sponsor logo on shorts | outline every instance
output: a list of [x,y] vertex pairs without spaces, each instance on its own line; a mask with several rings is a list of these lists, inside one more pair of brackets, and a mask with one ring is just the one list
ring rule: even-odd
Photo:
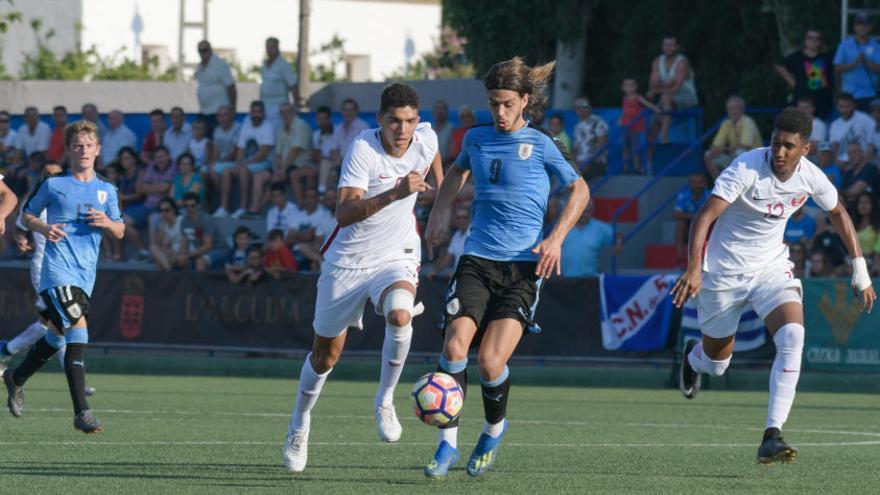
[[460,302],[458,298],[453,298],[448,302],[446,306],[446,310],[448,314],[453,316],[458,314],[461,308],[460,306]]

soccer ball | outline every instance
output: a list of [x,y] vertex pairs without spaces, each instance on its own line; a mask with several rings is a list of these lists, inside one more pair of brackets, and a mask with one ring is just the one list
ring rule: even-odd
[[461,387],[453,377],[445,373],[439,372],[431,372],[422,377],[413,385],[412,396],[414,400],[414,410],[417,417],[426,424],[437,426],[443,426],[454,420],[460,414],[464,399]]

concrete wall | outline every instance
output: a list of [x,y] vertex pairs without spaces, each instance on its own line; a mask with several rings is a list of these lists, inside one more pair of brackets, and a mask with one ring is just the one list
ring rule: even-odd
[[[462,105],[469,105],[475,109],[483,109],[487,107],[486,102],[485,91],[480,81],[471,79],[454,79],[455,80],[411,81],[406,81],[416,89],[420,96],[420,104],[422,108],[430,108],[434,101],[441,99],[445,100],[453,110]],[[310,107],[314,109],[321,105],[328,105],[331,109],[338,110],[343,100],[347,98],[354,98],[358,103],[361,111],[377,111],[379,104],[379,96],[382,90],[388,83],[340,83],[328,85],[315,91],[310,99]]]

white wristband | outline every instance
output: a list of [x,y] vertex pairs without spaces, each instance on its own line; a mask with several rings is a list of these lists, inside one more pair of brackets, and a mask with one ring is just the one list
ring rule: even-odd
[[868,272],[866,262],[864,257],[856,257],[851,260],[853,272],[851,285],[855,287],[860,291],[864,290],[872,285],[872,282]]

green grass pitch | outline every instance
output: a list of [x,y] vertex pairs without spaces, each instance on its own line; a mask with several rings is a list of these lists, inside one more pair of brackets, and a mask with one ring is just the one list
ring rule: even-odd
[[880,401],[875,394],[799,393],[784,437],[802,450],[796,463],[766,467],[754,463],[766,411],[766,392],[705,391],[694,401],[686,401],[674,390],[517,386],[516,376],[529,371],[515,368],[509,413],[511,425],[494,471],[479,480],[469,479],[463,468],[481,427],[482,407],[475,387],[465,407],[459,441],[463,460],[445,481],[427,481],[420,471],[433,452],[436,430],[418,422],[410,410],[409,379],[398,390],[396,402],[405,431],[399,444],[378,442],[371,410],[375,382],[330,379],[313,414],[309,466],[304,473],[289,474],[281,463],[281,448],[297,384],[293,379],[91,374],[88,381],[99,390],[90,402],[106,431],[89,437],[73,430],[67,385],[59,372],[37,374],[25,389],[25,416],[17,420],[3,410],[0,419],[0,493],[212,493],[358,493],[626,493],[877,493],[880,452]]

